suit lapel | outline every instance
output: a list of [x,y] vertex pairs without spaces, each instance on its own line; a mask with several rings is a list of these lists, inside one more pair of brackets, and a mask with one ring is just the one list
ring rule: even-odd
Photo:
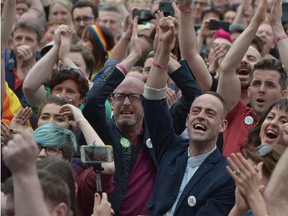
[[[218,159],[221,155],[218,149],[217,149],[209,155],[204,161],[192,177],[189,181],[181,195],[178,201],[175,211],[175,213],[177,212],[179,207],[182,202],[187,202],[188,195],[189,193],[194,187],[197,183],[214,165],[217,161]],[[187,160],[186,163],[187,165]],[[185,170],[185,167],[184,168]]]

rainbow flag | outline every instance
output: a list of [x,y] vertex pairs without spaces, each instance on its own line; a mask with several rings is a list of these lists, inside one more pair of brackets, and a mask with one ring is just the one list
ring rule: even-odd
[[22,107],[22,106],[18,98],[14,92],[10,89],[7,82],[5,82],[5,88],[4,103],[2,106],[2,111],[1,120],[9,125],[12,119],[16,114]]

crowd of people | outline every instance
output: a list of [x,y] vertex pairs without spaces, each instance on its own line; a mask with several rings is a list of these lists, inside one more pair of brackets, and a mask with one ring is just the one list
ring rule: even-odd
[[[28,215],[105,216],[112,215],[127,216],[146,215],[159,216],[186,215],[215,216],[263,215],[283,216],[288,214],[288,175],[286,171],[288,158],[288,1],[272,0],[100,0],[1,0],[1,214],[6,215]],[[114,161],[102,163],[99,171],[93,163],[82,161],[80,148],[86,145],[98,147],[112,146]]]

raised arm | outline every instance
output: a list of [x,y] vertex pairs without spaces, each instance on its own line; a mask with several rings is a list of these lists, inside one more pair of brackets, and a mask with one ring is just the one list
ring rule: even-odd
[[[3,147],[3,157],[5,161],[12,173],[13,176],[14,196],[15,215],[19,216],[34,215],[39,215],[48,216],[49,213],[44,200],[44,196],[42,190],[37,174],[36,167],[36,162],[38,149],[34,139],[33,135],[29,129],[25,129],[21,134],[17,134],[13,136],[13,139],[9,141],[7,146]],[[26,198],[29,193],[29,199]]]
[[32,68],[27,75],[23,83],[23,90],[25,97],[30,105],[35,108],[39,106],[45,98],[46,94],[46,90],[44,88],[43,84],[49,79],[52,74],[54,66],[58,59],[58,54],[61,43],[61,34],[68,34],[72,31],[70,27],[65,25],[60,25],[55,32],[54,42],[54,46],[47,52],[45,56],[40,59]]
[[[105,146],[104,142],[102,140],[87,120],[83,115],[81,110],[78,108],[70,104],[65,104],[67,105],[64,105],[60,108],[59,113],[65,116],[72,117],[75,121],[76,125],[80,128],[81,132],[82,132],[87,144],[92,144],[96,146]],[[103,173],[110,174],[114,174],[115,170],[115,166],[113,161],[109,163],[103,163],[102,166],[104,169]]]
[[111,51],[109,58],[110,59],[116,60],[120,62],[125,57],[126,53],[127,47],[129,44],[131,39],[133,27],[133,23],[130,15],[127,15],[125,19],[124,29],[125,31],[125,36],[122,37],[116,44]]
[[16,8],[16,0],[8,0],[10,1],[5,1],[4,6],[2,11],[1,20],[1,55],[3,54],[8,45],[9,39],[10,39],[13,26],[12,23],[14,23],[14,20]]
[[[121,65],[128,71],[132,68],[139,59],[141,57],[142,53],[141,47],[138,38],[138,17],[133,19],[133,29],[132,34],[130,51],[127,57],[121,61]],[[120,41],[121,43],[121,40]]]
[[212,78],[203,59],[199,54],[197,46],[197,41],[196,34],[194,28],[193,12],[191,8],[192,0],[178,0],[179,8],[180,9],[179,20],[180,29],[179,32],[179,42],[181,53],[183,59],[187,60],[188,64],[192,71],[203,92],[209,91],[212,85]]
[[83,115],[80,109],[70,104],[65,104],[67,105],[64,105],[60,108],[59,113],[65,116],[72,117],[77,125],[81,130],[85,138],[87,144],[93,144],[96,146],[105,146],[105,145],[98,135],[86,119]]
[[260,0],[257,7],[256,11],[250,23],[242,34],[234,42],[224,58],[219,68],[219,81],[217,91],[224,99],[227,103],[228,107],[228,111],[232,110],[236,105],[239,101],[241,92],[240,81],[236,74],[236,69],[239,64],[247,51],[256,33],[258,28],[261,23],[265,18],[268,2],[268,0]]
[[243,21],[245,10],[248,10],[251,3],[250,0],[242,0],[241,3],[237,9],[236,14],[236,16],[233,22],[233,24],[238,24],[247,25],[247,23],[244,23],[244,19]]
[[146,86],[151,88],[158,89],[162,89],[166,87],[167,80],[168,76],[167,77],[168,65],[170,56],[171,48],[170,44],[174,42],[176,34],[176,28],[178,27],[178,23],[175,18],[170,17],[166,18],[163,18],[159,19],[159,15],[157,14],[156,16],[158,24],[160,28],[158,38],[158,44],[154,60],[154,62],[150,70],[150,71],[149,75],[147,79]]
[[274,34],[274,38],[276,38],[278,50],[279,50],[281,61],[283,63],[286,70],[287,72],[288,70],[288,51],[287,53],[288,47],[288,39],[282,24],[281,22],[282,10],[282,4],[281,0],[273,0],[272,7],[270,14],[268,16],[270,24],[272,28]]
[[1,22],[1,105],[1,111],[3,106],[4,101],[5,87],[5,74],[4,55],[5,49],[7,48],[8,44],[11,34],[13,26],[14,25],[10,24],[14,22],[15,13],[16,9],[16,0],[8,0],[10,1],[5,1],[3,11],[2,9]]

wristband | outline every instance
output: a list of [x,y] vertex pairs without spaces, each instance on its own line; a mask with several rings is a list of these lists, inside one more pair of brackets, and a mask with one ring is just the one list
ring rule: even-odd
[[127,70],[123,65],[119,63],[115,66],[119,67],[120,70],[121,68],[121,70],[124,74],[125,75],[129,72]]
[[160,69],[166,69],[168,66],[168,64],[159,64],[155,62],[155,61],[154,59],[153,64],[154,66]]
[[275,41],[276,43],[283,39],[284,39],[288,38],[288,35],[286,34],[276,37]]
[[191,7],[185,8],[179,7],[178,5],[178,10],[179,8],[180,12],[184,13],[188,13],[193,10],[192,9]]

